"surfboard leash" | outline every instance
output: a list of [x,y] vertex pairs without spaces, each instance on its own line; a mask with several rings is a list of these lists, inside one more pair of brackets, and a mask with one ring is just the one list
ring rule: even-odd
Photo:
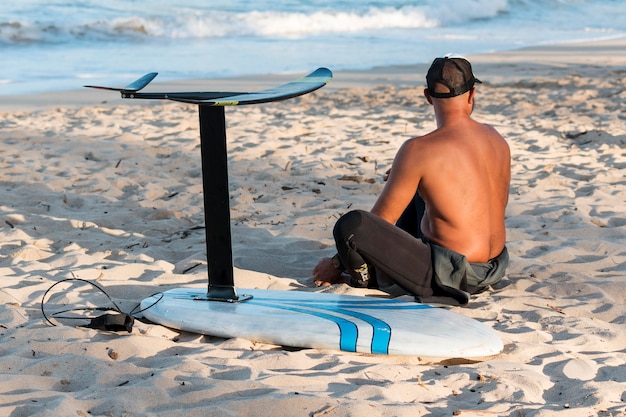
[[[57,282],[50,286],[43,295],[41,303],[41,310],[45,321],[54,326],[58,326],[50,319],[79,320],[90,320],[88,324],[79,326],[98,330],[115,331],[113,332],[126,331],[131,334],[135,319],[134,315],[138,314],[150,308],[161,300],[162,294],[155,302],[149,306],[138,311],[139,303],[128,313],[124,313],[111,297],[101,286],[94,282],[79,278],[68,278]],[[45,312],[46,296],[58,285],[70,281],[75,281],[88,284],[95,288],[108,298],[113,307],[92,307],[74,308],[66,309],[49,314]],[[94,317],[88,316],[76,316],[72,315],[64,316],[62,314],[73,312],[95,312],[105,311],[106,313]]]

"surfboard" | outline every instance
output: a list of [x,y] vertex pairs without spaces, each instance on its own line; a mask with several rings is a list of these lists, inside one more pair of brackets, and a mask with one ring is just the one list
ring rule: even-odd
[[292,347],[313,348],[386,355],[401,355],[446,358],[470,358],[491,356],[500,353],[503,348],[502,341],[494,331],[478,321],[449,310],[409,301],[370,297],[299,291],[285,291],[237,288],[241,295],[248,300],[240,302],[206,301],[206,289],[194,288],[177,288],[150,296],[141,302],[144,317],[153,322],[178,330],[227,338],[239,337],[254,341]]

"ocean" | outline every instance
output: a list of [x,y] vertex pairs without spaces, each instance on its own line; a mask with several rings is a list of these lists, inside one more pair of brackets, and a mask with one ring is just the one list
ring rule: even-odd
[[304,73],[321,65],[335,70],[367,69],[379,66],[425,63],[448,52],[470,54],[501,51],[542,44],[626,37],[626,3],[622,0],[354,0],[125,0],[21,0],[0,2],[0,95],[46,92],[79,88],[86,83],[123,85],[148,72],[159,72],[159,80],[202,78],[274,73]]

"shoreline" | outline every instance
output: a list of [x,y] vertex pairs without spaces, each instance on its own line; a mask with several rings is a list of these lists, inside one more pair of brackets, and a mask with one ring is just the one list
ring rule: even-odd
[[[620,53],[626,50],[626,37],[612,39],[527,47],[505,51],[467,56],[474,68],[474,72],[484,78],[487,83],[511,82],[526,79],[533,73],[540,73],[548,70],[552,73],[563,73],[570,68],[579,71],[600,66],[626,67],[626,54]],[[29,94],[0,96],[0,113],[19,111],[29,111],[52,107],[109,105],[130,104],[127,100],[121,99],[118,92],[81,88],[77,89]],[[424,86],[423,76],[430,63],[409,65],[393,65],[361,70],[334,71],[333,80],[324,88],[334,91],[347,88],[361,88],[368,86],[384,84],[398,86]],[[192,79],[160,82],[158,76],[145,91],[179,90],[184,91],[253,91],[274,86],[291,80],[305,74],[295,74],[291,76],[283,74],[266,74],[223,78]],[[102,84],[107,80],[94,81],[89,83]],[[137,104],[150,102],[140,100],[133,103]],[[595,62],[601,56],[603,61]]]

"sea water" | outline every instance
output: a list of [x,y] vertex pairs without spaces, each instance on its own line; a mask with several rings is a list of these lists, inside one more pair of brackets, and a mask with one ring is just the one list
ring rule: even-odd
[[448,52],[470,54],[499,51],[547,43],[570,42],[626,36],[626,2],[619,0],[275,0],[21,0],[0,2],[0,95],[30,93],[78,88],[87,83],[123,85],[148,72],[160,72],[159,80],[215,77],[288,72],[304,73],[319,66],[326,66],[334,70],[367,69],[379,66],[425,63]]

